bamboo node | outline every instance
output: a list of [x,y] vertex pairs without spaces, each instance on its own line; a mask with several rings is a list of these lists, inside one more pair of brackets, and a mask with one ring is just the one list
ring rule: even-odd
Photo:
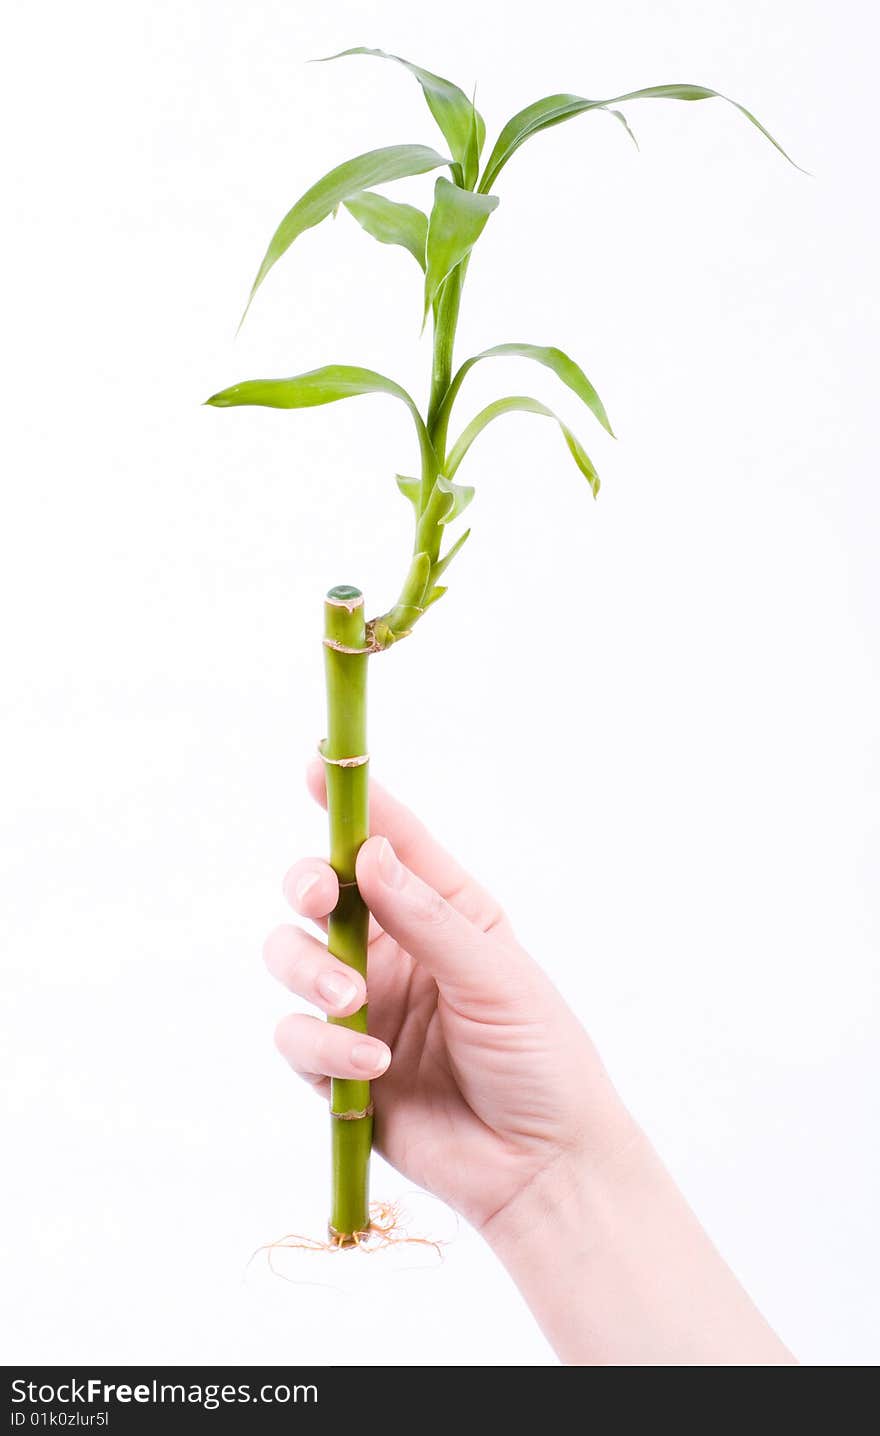
[[356,656],[369,655],[377,650],[372,646],[358,647],[354,647],[346,645],[334,639],[325,637],[323,641],[324,646],[336,652],[346,655],[352,655]]
[[318,746],[318,751],[325,764],[328,764],[342,768],[353,768],[361,766],[369,762],[370,755],[366,754],[337,758],[328,757],[323,750],[323,746],[326,740],[323,740]]
[[366,636],[370,653],[384,651],[395,643],[410,635],[412,629],[396,630],[392,629],[383,618],[377,618],[368,621],[366,625]]
[[371,1102],[363,1110],[351,1110],[344,1112],[335,1112],[331,1110],[330,1116],[336,1120],[349,1121],[360,1120],[372,1116],[374,1111],[373,1103]]

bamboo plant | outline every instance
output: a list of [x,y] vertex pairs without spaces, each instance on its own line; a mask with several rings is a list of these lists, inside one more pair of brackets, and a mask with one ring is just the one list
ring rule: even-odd
[[[280,221],[256,274],[244,315],[273,267],[300,235],[344,207],[371,238],[406,250],[424,273],[422,328],[430,321],[432,337],[430,386],[424,412],[402,385],[368,368],[333,364],[287,378],[249,380],[221,390],[206,402],[221,409],[249,405],[295,410],[371,393],[390,395],[408,408],[418,441],[419,469],[415,476],[397,475],[397,487],[413,510],[413,545],[396,602],[378,616],[366,621],[363,596],[356,586],[331,587],[325,598],[324,643],[328,733],[320,748],[326,767],[331,861],[340,881],[338,904],[329,921],[329,950],[366,976],[368,915],[355,881],[355,856],[368,835],[368,761],[366,735],[366,692],[368,659],[404,639],[447,590],[441,580],[471,534],[467,528],[444,548],[450,529],[474,498],[474,488],[457,482],[458,471],[475,440],[492,421],[510,412],[526,412],[556,420],[573,461],[596,497],[601,482],[593,463],[574,432],[546,405],[526,395],[502,396],[479,411],[449,443],[450,423],[469,371],[484,360],[514,357],[542,364],[576,395],[608,434],[613,434],[606,410],[595,388],[578,364],[559,348],[531,343],[501,343],[477,352],[454,368],[454,349],[462,295],[471,253],[500,201],[496,191],[507,163],[530,137],[576,116],[595,111],[612,115],[636,141],[619,105],[642,99],[694,101],[726,97],[711,89],[691,84],[661,84],[599,101],[556,93],[524,107],[503,126],[486,160],[482,161],[486,127],[471,98],[453,83],[396,56],[359,47],[330,58],[365,54],[397,62],[415,77],[444,140],[445,154],[421,144],[398,145],[366,152],[337,166],[308,189]],[[332,1160],[331,1236],[338,1245],[353,1245],[369,1228],[368,1173],[372,1131],[372,1108],[369,1082],[333,1080],[331,1098]],[[376,192],[377,186],[438,170],[429,213]],[[727,100],[788,160],[786,153],[753,114],[733,100]],[[367,1007],[350,1017],[329,1019],[364,1033],[367,1029]]]

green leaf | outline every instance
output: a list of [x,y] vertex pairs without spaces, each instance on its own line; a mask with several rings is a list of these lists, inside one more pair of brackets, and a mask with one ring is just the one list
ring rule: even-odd
[[422,612],[426,612],[428,608],[441,598],[449,590],[444,586],[439,585],[431,588],[425,597],[422,606]]
[[400,491],[409,501],[413,506],[418,515],[421,496],[421,483],[419,479],[398,474],[396,478],[397,485]]
[[479,188],[480,192],[489,193],[501,170],[514,153],[530,136],[587,111],[605,108],[631,100],[647,98],[695,101],[718,97],[732,105],[751,122],[790,163],[795,164],[779,143],[750,111],[737,102],[709,88],[687,84],[671,84],[649,87],[595,102],[572,94],[552,95],[536,102],[514,115],[501,132],[487,163]]
[[620,111],[609,108],[606,112],[614,117],[622,126],[631,140],[637,151],[639,150],[638,142],[624,114]]
[[485,139],[485,123],[476,108],[472,106],[472,112],[467,146],[463,164],[463,183],[465,188],[473,190],[479,176],[479,162]]
[[[476,113],[473,103],[461,89],[451,82],[400,57],[380,50],[363,47],[353,47],[333,56],[323,57],[327,61],[350,56],[364,55],[387,59],[403,66],[416,78],[422,89],[429,108],[448,144],[453,158],[461,167],[463,175],[467,176],[473,117]],[[477,164],[485,135],[485,126],[480,116],[476,114],[478,139]],[[470,188],[475,183],[477,175],[475,166]]]
[[470,252],[483,230],[490,214],[497,208],[498,199],[492,195],[474,194],[455,185],[441,176],[436,180],[434,203],[428,224],[424,317],[426,318],[433,302],[447,276]]
[[453,559],[467,540],[472,530],[467,528],[458,538],[446,554],[436,561],[432,570],[432,579],[437,579],[443,574]]
[[428,223],[427,216],[416,207],[392,201],[381,195],[368,191],[364,191],[343,202],[346,208],[368,234],[383,244],[402,246],[410,252],[424,271]]
[[442,475],[436,479],[436,486],[441,493],[449,496],[449,503],[438,520],[439,524],[444,525],[449,524],[459,517],[472,500],[475,494],[475,489],[471,486],[456,485]]
[[448,414],[466,375],[473,366],[484,359],[495,357],[516,357],[530,359],[551,369],[587,406],[610,435],[614,436],[604,405],[595,389],[579,366],[559,348],[513,343],[492,347],[471,357],[464,362],[452,379],[443,407],[444,413]]
[[428,147],[417,145],[399,145],[371,151],[347,161],[333,169],[307,191],[287,214],[276,229],[256,276],[245,311],[245,316],[261,283],[277,261],[303,232],[321,222],[342,204],[365,189],[408,176],[421,174],[447,164],[448,160]]
[[456,485],[442,475],[438,475],[430,490],[426,503],[416,505],[417,523],[416,549],[429,550],[438,538],[438,528],[452,522],[463,512],[474,496],[473,487]]
[[398,601],[398,607],[416,610],[421,607],[431,576],[432,565],[430,555],[424,551],[414,555]]
[[594,497],[598,496],[600,485],[598,473],[576,436],[553,411],[538,401],[525,396],[513,396],[496,401],[482,410],[463,431],[447,457],[446,470],[448,476],[454,474],[471,445],[487,425],[495,419],[509,412],[525,412],[548,417],[555,420],[562,432],[570,452],[577,466],[587,479],[590,484]]
[[250,405],[287,409],[318,406],[346,398],[377,392],[385,392],[403,400],[412,411],[416,404],[403,388],[391,380],[371,370],[355,366],[330,365],[291,378],[244,381],[219,392],[207,400],[207,404],[216,407],[232,407]]
[[323,405],[347,398],[374,393],[383,393],[401,400],[409,409],[415,423],[423,458],[426,464],[436,464],[434,452],[425,426],[415,402],[403,387],[375,371],[355,366],[330,365],[286,379],[252,380],[241,382],[217,393],[206,401],[208,405],[220,408],[244,406],[257,406],[281,409],[297,409]]

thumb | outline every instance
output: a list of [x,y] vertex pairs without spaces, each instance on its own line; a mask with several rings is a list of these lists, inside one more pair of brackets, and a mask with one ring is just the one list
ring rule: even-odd
[[474,996],[491,997],[497,992],[508,963],[500,943],[473,925],[436,891],[402,863],[385,837],[374,836],[364,843],[358,854],[356,872],[358,885],[364,900],[385,931],[434,977],[441,989]]

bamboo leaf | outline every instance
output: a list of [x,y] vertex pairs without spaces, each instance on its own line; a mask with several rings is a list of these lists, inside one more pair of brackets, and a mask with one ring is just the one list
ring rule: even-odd
[[371,151],[347,161],[330,171],[300,198],[280,223],[271,240],[252,287],[245,315],[256,293],[269,271],[297,237],[329,216],[340,205],[366,189],[408,176],[421,174],[447,164],[448,160],[428,147],[417,145],[399,145]]
[[409,501],[413,506],[417,515],[419,510],[421,491],[421,483],[419,479],[398,474],[396,478],[397,485],[400,491]]
[[288,409],[311,407],[369,393],[383,392],[402,399],[413,411],[416,405],[404,389],[393,381],[371,370],[355,366],[330,365],[291,378],[243,381],[213,395],[205,402],[215,407],[231,407],[249,405]]
[[602,109],[631,100],[648,98],[690,101],[719,98],[734,106],[795,168],[799,168],[778,142],[755,116],[740,103],[709,88],[688,84],[669,84],[650,87],[595,101],[571,94],[552,95],[536,102],[514,115],[502,130],[489,158],[479,188],[480,192],[489,193],[501,170],[515,152],[530,136],[580,114],[596,109]]
[[468,529],[462,533],[444,556],[437,560],[433,566],[432,573],[432,579],[437,579],[443,574],[453,559],[463,546],[472,531]]
[[[428,106],[450,148],[453,159],[461,166],[462,174],[467,184],[468,165],[473,119],[476,114],[477,150],[477,166],[485,135],[485,127],[472,102],[460,88],[451,82],[400,57],[381,50],[364,47],[353,47],[332,56],[324,57],[326,61],[352,56],[370,56],[390,60],[404,67],[416,78],[421,87]],[[476,182],[477,170],[475,165],[469,188]]]
[[600,481],[597,471],[577,438],[564,422],[548,407],[536,400],[525,396],[513,396],[496,401],[482,410],[463,431],[447,456],[446,469],[447,476],[454,474],[471,445],[489,423],[509,412],[525,412],[552,418],[559,426],[568,448],[577,466],[587,479],[595,498],[599,495]]
[[425,597],[422,606],[422,612],[426,612],[428,608],[441,598],[449,590],[444,586],[439,585],[432,587]]
[[510,343],[492,347],[469,358],[461,366],[451,382],[443,407],[447,417],[464,379],[471,368],[484,359],[495,357],[513,357],[530,359],[551,369],[586,405],[610,435],[614,436],[605,408],[597,392],[585,374],[571,358],[558,348],[515,343]]
[[475,492],[474,487],[454,484],[442,474],[436,481],[436,485],[440,492],[449,496],[449,501],[438,521],[442,525],[449,524],[456,520],[473,499]]
[[485,139],[485,123],[476,108],[472,106],[471,118],[467,146],[463,162],[463,185],[469,190],[473,190],[479,175],[479,162]]
[[609,108],[606,112],[614,117],[622,126],[631,140],[637,151],[639,150],[638,142],[624,114],[620,111]]
[[392,201],[381,195],[368,191],[364,191],[343,202],[346,208],[366,232],[382,244],[401,246],[408,250],[424,271],[428,223],[427,216],[416,207]]
[[442,475],[438,475],[430,490],[426,505],[419,502],[415,504],[418,523],[416,541],[417,549],[430,549],[440,527],[453,521],[467,506],[475,494],[473,488],[454,484]]
[[208,405],[220,408],[255,406],[283,409],[296,409],[318,406],[361,395],[383,393],[399,399],[407,406],[415,423],[424,462],[431,466],[437,461],[425,426],[415,402],[402,386],[375,371],[355,366],[330,365],[291,378],[243,381],[219,392],[206,401]]
[[475,194],[461,188],[441,176],[436,180],[434,203],[428,223],[424,318],[426,318],[443,282],[451,272],[470,252],[483,230],[490,214],[497,208],[498,199],[492,195]]

